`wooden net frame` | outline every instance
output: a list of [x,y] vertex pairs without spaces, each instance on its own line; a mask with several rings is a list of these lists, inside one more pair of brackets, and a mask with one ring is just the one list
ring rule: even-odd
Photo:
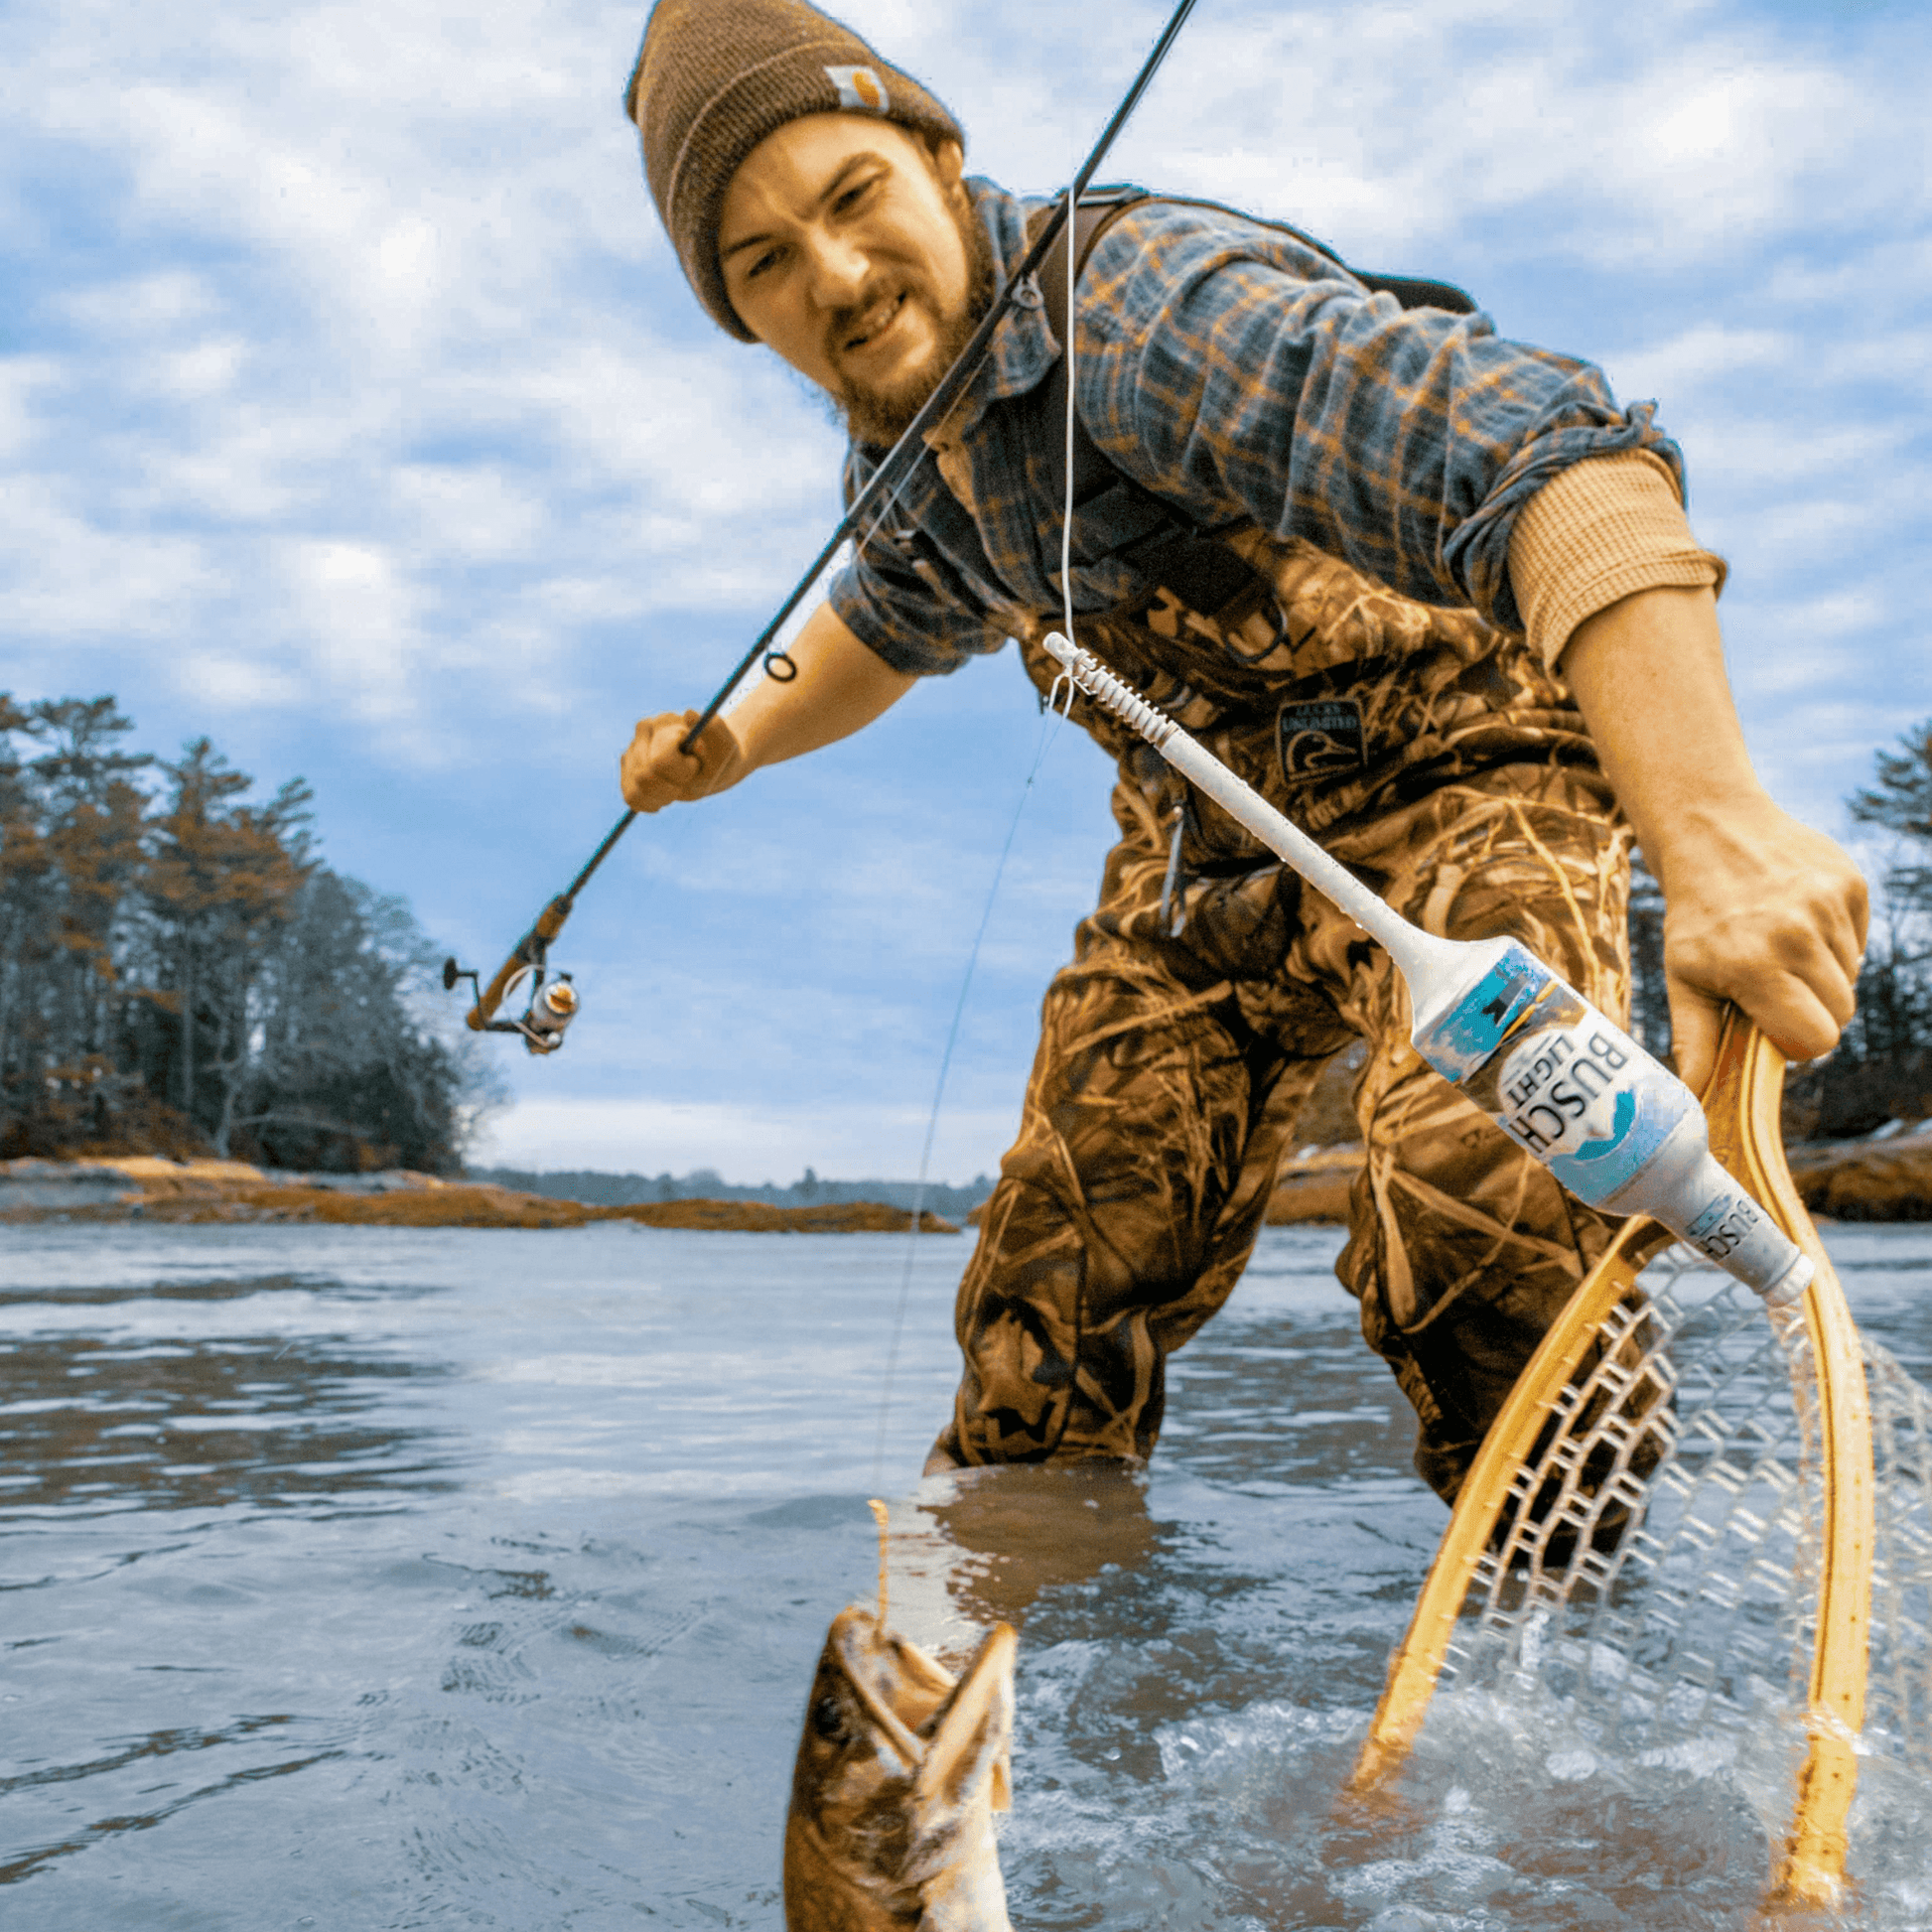
[[[1780,1312],[1674,1244],[1674,1236],[1646,1216],[1627,1222],[1527,1365],[1466,1478],[1360,1752],[1351,1788],[1372,1792],[1400,1771],[1441,1686],[1506,1697],[1533,1686],[1584,1737],[1659,1756],[1716,1738],[1757,1739],[1796,1705],[1803,1711],[1803,1748],[1771,1761],[1770,1802],[1789,1811],[1768,1882],[1766,1904],[1829,1907],[1841,1902],[1860,1753],[1874,1749],[1932,1770],[1932,1402],[1883,1350],[1861,1340],[1836,1274],[1789,1177],[1779,1128],[1783,1059],[1747,1022],[1731,1017],[1705,1101],[1715,1154],[1812,1259],[1817,1275],[1798,1308]],[[1864,1737],[1875,1575],[1881,1614],[1870,1737]],[[1874,1439],[1885,1503],[1874,1525]]]

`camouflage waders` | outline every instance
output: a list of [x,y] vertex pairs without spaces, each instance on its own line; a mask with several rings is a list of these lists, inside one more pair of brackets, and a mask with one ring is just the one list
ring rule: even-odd
[[[953,1419],[935,1447],[964,1463],[1149,1455],[1162,1425],[1165,1361],[1225,1302],[1248,1259],[1293,1123],[1328,1056],[1360,1035],[1370,1047],[1354,1096],[1368,1153],[1337,1273],[1418,1416],[1417,1469],[1450,1498],[1517,1373],[1607,1239],[1607,1229],[1414,1054],[1406,991],[1386,955],[1133,735],[1082,697],[1074,716],[1120,762],[1112,804],[1122,837],[1107,858],[1098,906],[1077,926],[1074,959],[1050,983],[1022,1121],[959,1292],[955,1328],[966,1361]],[[1145,610],[1086,621],[1080,638],[1414,921],[1454,938],[1514,934],[1610,1014],[1626,1011],[1627,836],[1574,704],[1518,637],[1403,599],[1311,547],[1243,535],[1233,543],[1266,576],[1210,624],[1163,593]],[[1058,669],[1037,642],[1043,622],[1021,645],[1033,681],[1045,693]]]

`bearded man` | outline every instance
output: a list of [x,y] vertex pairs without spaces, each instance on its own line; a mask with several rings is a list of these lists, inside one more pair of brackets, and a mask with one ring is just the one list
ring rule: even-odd
[[[1776,807],[1751,771],[1725,678],[1715,600],[1724,567],[1689,532],[1678,448],[1587,364],[1505,341],[1454,297],[1405,308],[1297,232],[1208,206],[1147,199],[1118,209],[1093,242],[1076,293],[1072,393],[1088,455],[1070,541],[1079,638],[1410,917],[1438,935],[1517,937],[1605,1011],[1627,1011],[1626,861],[1632,831],[1666,891],[1669,989],[1680,1070],[1696,1086],[1710,1073],[1722,1005],[1734,999],[1788,1055],[1826,1052],[1850,1015],[1866,914],[1862,880],[1844,853]],[[1225,1301],[1249,1256],[1296,1114],[1333,1052],[1369,1043],[1354,1099],[1368,1153],[1337,1271],[1418,1416],[1417,1468],[1450,1498],[1520,1367],[1607,1239],[1607,1229],[1412,1052],[1406,992],[1387,957],[1134,736],[1092,707],[1073,714],[1118,760],[1117,825],[1097,903],[1049,990],[1022,1118],[958,1298],[963,1383],[927,1466],[1150,1454],[1162,1420],[1165,1360]],[[835,399],[849,422],[848,490],[868,477],[963,346],[1045,207],[964,174],[964,134],[934,95],[804,0],[658,0],[626,95],[656,205],[698,300],[731,336],[765,345]],[[1058,671],[1038,640],[1059,622],[1064,364],[1039,287],[1025,286],[877,537],[862,547],[790,648],[797,676],[763,683],[682,755],[692,711],[644,719],[621,764],[624,799],[642,812],[709,795],[866,726],[915,683],[1014,640],[1042,695]]]

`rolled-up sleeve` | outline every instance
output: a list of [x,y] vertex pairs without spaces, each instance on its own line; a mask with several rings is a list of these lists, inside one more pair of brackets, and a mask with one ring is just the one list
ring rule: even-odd
[[1278,230],[1212,211],[1156,204],[1122,217],[1100,238],[1083,281],[1076,362],[1080,414],[1094,440],[1121,469],[1208,523],[1249,516],[1276,537],[1306,539],[1426,603],[1469,604],[1495,624],[1523,628],[1506,567],[1514,518],[1552,476],[1582,460],[1640,450],[1655,453],[1683,490],[1681,452],[1652,422],[1654,404],[1622,409],[1594,365],[1498,338],[1487,316],[1402,308],[1390,294],[1372,295],[1341,266]]
[[828,591],[828,602],[846,625],[893,669],[908,675],[949,674],[972,657],[998,650],[1008,638],[1010,625],[952,597],[923,577],[916,567],[899,559],[886,543],[874,543],[836,575]]

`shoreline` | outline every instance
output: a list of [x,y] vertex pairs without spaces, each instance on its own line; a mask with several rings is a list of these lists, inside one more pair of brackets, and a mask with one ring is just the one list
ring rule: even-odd
[[[870,1201],[781,1208],[764,1202],[704,1199],[598,1205],[402,1171],[363,1175],[280,1173],[239,1163],[208,1160],[177,1163],[148,1155],[60,1162],[32,1159],[0,1163],[0,1225],[48,1222],[295,1223],[404,1227],[567,1228],[614,1220],[660,1228],[770,1233],[888,1233],[908,1231],[911,1210]],[[957,1234],[958,1225],[927,1210],[920,1213],[920,1233]]]
[[[910,1209],[870,1201],[784,1206],[754,1200],[681,1199],[606,1206],[398,1170],[366,1174],[287,1173],[219,1160],[173,1161],[154,1156],[109,1156],[61,1161],[32,1158],[0,1163],[0,1224],[49,1221],[310,1222],[343,1225],[555,1228],[618,1220],[673,1229],[783,1233],[904,1232]],[[1797,1145],[1786,1151],[1792,1177],[1809,1212],[1836,1221],[1932,1221],[1932,1123],[1884,1139]],[[1270,1226],[1346,1223],[1350,1191],[1365,1163],[1362,1147],[1356,1144],[1308,1149],[1282,1166],[1264,1217]],[[959,1233],[960,1225],[927,1209],[920,1216],[921,1233]],[[984,1203],[963,1217],[977,1227]]]
[[[1822,1220],[1846,1222],[1920,1222],[1932,1220],[1932,1122],[1881,1139],[1844,1142],[1801,1143],[1785,1150],[1792,1179],[1808,1212]],[[1265,1218],[1267,1225],[1346,1222],[1350,1187],[1364,1166],[1363,1149],[1357,1144],[1313,1151],[1282,1165]]]

